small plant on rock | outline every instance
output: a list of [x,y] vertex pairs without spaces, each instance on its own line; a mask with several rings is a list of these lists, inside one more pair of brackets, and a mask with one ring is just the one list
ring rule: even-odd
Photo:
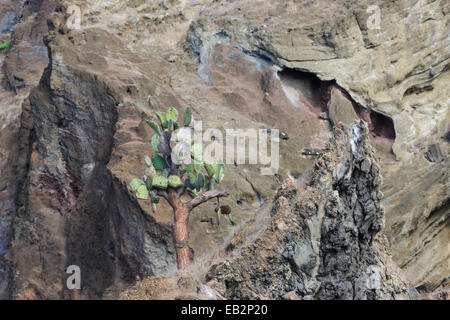
[[3,40],[3,41],[0,45],[0,51],[4,51],[6,53],[9,49],[11,45],[11,42],[7,40]]
[[[133,179],[130,184],[131,191],[136,193],[137,198],[151,201],[153,210],[156,210],[156,205],[162,196],[171,206],[174,212],[173,234],[177,257],[178,268],[183,269],[190,265],[190,250],[188,244],[188,222],[191,211],[199,205],[213,199],[217,199],[218,208],[221,208],[219,198],[230,195],[227,190],[220,191],[215,187],[224,179],[224,163],[217,162],[209,163],[203,160],[203,153],[204,147],[201,143],[197,143],[190,139],[194,123],[191,111],[188,107],[184,113],[182,125],[178,122],[178,111],[174,108],[170,108],[167,113],[157,112],[159,124],[147,119],[147,124],[155,131],[150,141],[152,148],[155,153],[152,157],[145,155],[146,168],[142,179]],[[191,199],[187,201],[180,199],[187,193],[191,195]]]

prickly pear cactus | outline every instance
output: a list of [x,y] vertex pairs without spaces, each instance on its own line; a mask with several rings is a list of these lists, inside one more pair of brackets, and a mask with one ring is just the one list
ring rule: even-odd
[[[173,229],[178,268],[183,269],[190,264],[189,248],[185,245],[187,241],[187,220],[184,212],[189,212],[201,203],[216,199],[220,206],[220,198],[231,194],[226,190],[216,190],[216,184],[222,181],[224,176],[224,165],[218,162],[210,163],[205,162],[203,155],[205,147],[201,142],[195,142],[192,138],[195,122],[191,110],[187,107],[184,112],[182,122],[179,122],[179,112],[171,106],[166,113],[158,111],[154,120],[146,120],[146,123],[155,131],[150,140],[150,145],[154,155],[144,155],[145,169],[143,179],[133,179],[130,183],[130,189],[139,200],[149,200],[154,213],[161,196],[167,200],[174,210],[174,220],[178,227]],[[181,201],[181,197],[187,192],[193,199],[189,201]],[[227,214],[222,208],[219,214],[218,224],[221,214],[226,214],[233,224],[231,212]]]
[[178,110],[172,107],[165,112],[157,112],[153,120],[145,120],[154,133],[149,141],[154,154],[144,156],[145,168],[143,179],[133,179],[130,183],[130,190],[141,200],[150,200],[154,209],[159,200],[158,192],[166,191],[170,188],[177,189],[182,187],[189,191],[191,195],[196,196],[206,191],[215,189],[217,184],[223,180],[224,174],[224,164],[219,162],[207,163],[203,160],[204,145],[200,143],[194,143],[192,136],[194,121],[192,112],[189,108],[185,109],[180,123]]

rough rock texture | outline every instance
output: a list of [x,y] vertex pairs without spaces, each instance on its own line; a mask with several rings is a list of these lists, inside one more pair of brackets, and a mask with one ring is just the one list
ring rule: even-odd
[[[5,165],[19,161],[14,168],[16,176],[10,180],[12,190],[18,189],[14,203],[17,209],[6,222],[12,227],[3,234],[10,235],[9,247],[0,253],[5,255],[10,270],[3,273],[0,280],[6,280],[9,286],[2,286],[9,297],[20,299],[94,298],[116,296],[121,288],[121,283],[130,284],[139,275],[151,275],[169,271],[175,264],[171,232],[167,226],[159,224],[139,207],[135,199],[131,198],[125,186],[112,176],[107,166],[112,157],[111,152],[114,143],[120,144],[124,139],[114,138],[120,112],[116,109],[120,101],[120,90],[126,93],[126,84],[114,78],[120,69],[106,79],[86,70],[83,58],[87,65],[97,61],[96,67],[107,75],[108,70],[102,70],[101,60],[108,55],[114,55],[115,51],[109,48],[96,48],[95,54],[74,50],[70,43],[63,43],[60,52],[57,47],[58,37],[51,30],[45,44],[43,37],[47,31],[40,31],[40,43],[46,62],[39,79],[30,78],[25,81],[25,88],[16,90],[29,90],[29,96],[23,101],[18,135],[21,139],[11,144],[20,148],[20,155],[14,154],[15,148],[10,149],[11,154]],[[83,292],[75,294],[66,289],[65,281],[67,277],[66,268],[73,264],[80,266],[83,271]],[[19,44],[13,47],[4,65],[7,70],[13,70],[15,55],[11,56],[25,40],[14,38]],[[55,2],[43,1],[29,6],[37,11],[58,9]],[[36,15],[36,21],[47,26],[46,20]],[[11,209],[12,205],[5,202],[4,210]],[[137,118],[137,111],[126,116]],[[15,194],[7,189],[2,194]],[[121,77],[126,79],[126,74],[120,73]],[[8,79],[15,77],[14,72]],[[61,41],[68,41],[64,36]]]
[[[172,220],[172,209],[162,202],[154,214],[148,202],[135,200],[126,183],[143,172],[142,154],[152,153],[148,141],[151,134],[144,121],[170,106],[193,109],[195,118],[204,120],[204,128],[279,128],[285,138],[280,141],[280,170],[276,176],[260,176],[260,166],[227,164],[224,187],[233,191],[226,203],[232,206],[237,226],[212,224],[214,204],[207,204],[195,210],[190,223],[190,244],[199,263],[212,252],[229,245],[232,235],[253,221],[253,234],[259,234],[271,219],[266,216],[282,180],[288,177],[302,182],[333,133],[330,123],[336,115],[347,124],[355,115],[369,123],[370,137],[381,163],[387,234],[395,261],[405,270],[409,279],[426,295],[434,290],[445,293],[449,274],[448,164],[449,98],[448,1],[412,0],[374,1],[381,9],[381,29],[368,29],[366,25],[368,1],[205,1],[194,1],[4,0],[0,5],[0,41],[10,39],[13,47],[6,53],[0,52],[2,69],[0,95],[0,298],[115,298],[120,291],[143,276],[169,274],[176,264],[168,223]],[[71,264],[81,265],[84,279],[81,293],[66,290],[66,267]],[[81,29],[67,27],[67,8],[74,4],[81,8]]]
[[336,90],[333,88],[330,94],[330,99],[328,105],[328,113],[330,121],[334,125],[341,123],[347,126],[351,124],[355,120],[359,118],[351,102],[347,98],[343,96],[343,94],[340,90]]
[[[379,152],[384,151],[383,160],[391,160],[386,154],[393,152],[395,161],[383,164],[382,170],[386,180],[382,191],[388,196],[384,199],[387,212],[387,234],[393,249],[394,258],[407,272],[409,277],[418,286],[429,276],[436,275],[443,281],[448,280],[450,251],[445,244],[450,241],[449,212],[447,201],[449,197],[448,160],[438,163],[428,161],[423,157],[429,145],[437,143],[448,156],[449,147],[445,137],[449,129],[449,52],[448,16],[450,5],[448,1],[418,0],[378,1],[369,4],[378,4],[381,19],[379,28],[370,29],[367,25],[369,2],[355,1],[324,1],[298,3],[287,3],[260,6],[258,1],[234,2],[227,5],[216,3],[202,12],[202,18],[191,25],[189,36],[190,42],[194,49],[208,47],[215,34],[224,34],[233,42],[237,42],[244,51],[253,55],[265,57],[280,67],[306,71],[317,74],[323,81],[333,79],[364,107],[378,112],[392,120],[395,131],[395,140],[391,150],[392,135],[382,134],[389,121],[383,118],[376,132],[377,139],[373,142]],[[430,259],[431,252],[435,253],[435,258]]]
[[29,96],[33,87],[37,86],[44,70],[49,61],[47,49],[42,39],[47,31],[46,17],[54,11],[55,1],[3,1],[0,7],[0,40],[10,40],[14,44],[6,54],[0,54],[0,61],[3,71],[1,79],[0,98],[0,223],[0,298],[9,298],[9,275],[12,271],[10,263],[5,259],[10,243],[12,220],[17,212],[16,198],[19,185],[17,174],[20,169],[27,161],[27,151],[21,148],[20,142],[28,139],[28,134],[22,135],[23,131],[28,131],[27,124],[20,121],[24,106],[29,106]]
[[248,247],[232,249],[240,251],[236,256],[212,267],[207,275],[208,285],[225,298],[234,299],[417,299],[418,295],[414,287],[410,284],[391,260],[384,235],[380,233],[384,220],[384,212],[380,205],[382,195],[379,189],[381,178],[373,150],[368,143],[368,127],[362,121],[349,129],[337,128],[335,136],[327,147],[328,151],[319,158],[312,173],[312,181],[306,186],[299,188],[288,178],[277,193],[271,213],[272,221],[265,232]]

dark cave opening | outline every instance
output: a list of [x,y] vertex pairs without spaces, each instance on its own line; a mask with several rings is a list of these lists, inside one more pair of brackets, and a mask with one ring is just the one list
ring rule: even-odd
[[282,83],[290,88],[300,92],[299,97],[300,102],[308,107],[310,111],[317,115],[325,113],[329,114],[329,104],[333,90],[339,90],[343,97],[349,101],[353,107],[357,117],[368,123],[370,138],[372,142],[380,153],[383,154],[382,159],[385,161],[390,162],[394,160],[395,156],[392,149],[396,136],[395,128],[393,120],[388,116],[376,111],[368,109],[356,102],[345,89],[339,86],[335,80],[326,81],[320,79],[314,74],[305,70],[300,70],[285,68],[277,73]]
[[331,85],[332,81],[325,81],[321,80],[314,74],[306,71],[302,71],[288,68],[286,68],[278,72],[278,75],[282,83],[292,88],[301,92],[300,98],[302,103],[306,105],[313,113],[317,115],[323,112],[327,112],[327,95],[328,87]]
[[383,137],[390,140],[394,141],[396,137],[393,120],[389,117],[377,112],[372,111],[370,114],[371,126],[371,133],[376,137]]
[[379,154],[381,155],[381,158],[384,163],[392,163],[395,159],[395,155],[392,148],[395,141],[396,135],[394,123],[392,118],[376,111],[368,109],[359,104],[351,98],[350,94],[343,89],[339,87],[340,89],[345,95],[349,101],[351,101],[354,110],[359,118],[368,123],[369,131],[369,138]]

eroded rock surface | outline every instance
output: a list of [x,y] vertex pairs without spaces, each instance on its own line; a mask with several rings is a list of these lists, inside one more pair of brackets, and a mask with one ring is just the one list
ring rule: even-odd
[[[326,142],[333,136],[332,119],[349,124],[356,116],[369,124],[369,135],[380,159],[380,169],[384,177],[382,202],[386,211],[386,232],[391,246],[394,260],[405,270],[408,277],[425,295],[437,289],[444,298],[449,274],[448,164],[449,98],[448,1],[403,0],[374,2],[381,10],[381,29],[367,29],[367,1],[205,1],[152,1],[44,0],[20,1],[4,0],[0,5],[0,40],[12,40],[9,52],[0,52],[2,71],[0,96],[0,298],[116,298],[120,291],[145,276],[164,275],[174,270],[175,260],[168,222],[172,220],[172,210],[162,202],[154,214],[149,203],[136,200],[126,186],[132,178],[141,175],[144,167],[143,154],[152,154],[148,142],[151,133],[144,120],[169,107],[191,107],[196,119],[202,119],[206,128],[234,128],[279,129],[285,138],[280,140],[280,169],[277,176],[260,176],[260,165],[227,165],[224,186],[233,192],[226,203],[232,206],[237,226],[213,224],[214,204],[207,204],[195,210],[190,223],[190,243],[197,261],[202,261],[221,248],[241,243],[232,236],[237,232],[249,232],[256,240],[271,222],[269,211],[282,181],[288,177],[300,183],[306,179],[318,156],[325,153]],[[71,264],[80,265],[85,276],[82,292],[66,290],[66,268]],[[80,29],[69,29],[67,7],[77,4],[81,11]],[[402,284],[397,291],[388,286],[384,292],[362,293],[362,297],[406,297]],[[357,297],[342,289],[330,291],[340,297]],[[378,262],[382,274],[394,266],[388,262],[384,267]],[[339,199],[349,200],[341,189]],[[370,267],[365,257],[361,266]],[[361,276],[363,269],[350,272]],[[386,253],[381,248],[377,258]],[[326,298],[323,291],[317,298]]]
[[[382,115],[372,117],[374,128],[374,143],[383,162],[382,170],[386,180],[382,190],[387,196],[384,201],[387,212],[387,233],[391,243],[395,260],[407,271],[408,275],[416,285],[421,285],[429,275],[434,274],[445,282],[449,274],[449,248],[443,244],[450,241],[450,229],[448,224],[448,147],[445,137],[449,129],[449,93],[448,82],[449,44],[448,23],[449,1],[380,1],[375,3],[380,10],[380,24],[378,28],[368,27],[368,2],[354,1],[316,1],[298,4],[293,3],[258,5],[259,1],[234,2],[227,5],[217,3],[204,10],[200,19],[191,25],[189,37],[193,49],[207,47],[215,35],[219,33],[238,43],[246,53],[266,58],[282,68],[302,70],[314,73],[322,80],[334,80],[351,95],[354,100],[363,106]],[[435,142],[447,155],[446,162],[428,162],[423,156]],[[435,251],[438,262],[430,263],[429,253]],[[425,219],[433,212],[440,212],[434,219]]]
[[384,212],[380,205],[382,195],[379,188],[381,181],[380,170],[371,147],[368,143],[368,127],[361,122],[347,129],[337,128],[335,136],[329,143],[327,152],[319,158],[315,165],[311,182],[306,186],[299,188],[290,180],[286,180],[276,196],[272,210],[272,221],[265,232],[248,247],[231,249],[241,251],[235,257],[213,266],[207,275],[208,285],[224,297],[230,299],[418,299],[418,293],[391,260],[384,235],[380,232],[383,226]]

